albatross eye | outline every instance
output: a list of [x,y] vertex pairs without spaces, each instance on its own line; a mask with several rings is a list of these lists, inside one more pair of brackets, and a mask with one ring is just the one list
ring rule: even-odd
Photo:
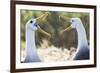
[[33,23],[32,19],[30,22],[31,23]]

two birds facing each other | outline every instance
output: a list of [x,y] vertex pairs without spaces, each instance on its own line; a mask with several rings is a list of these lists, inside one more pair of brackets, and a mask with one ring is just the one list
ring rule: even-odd
[[[46,35],[50,38],[51,38],[51,35],[43,30],[41,28],[39,25],[40,22],[46,18],[46,17],[50,14],[46,13],[44,14],[39,17],[34,19],[35,18],[32,18],[29,20],[28,21],[26,24],[26,38],[25,36],[26,42],[26,48],[27,48],[25,60],[23,61],[24,63],[31,62],[41,62],[41,61],[37,53],[37,51],[35,43],[35,31],[39,30],[40,32]],[[67,28],[66,28],[60,32],[61,36],[65,31],[69,31],[71,28],[75,28],[78,34],[78,44],[76,52],[74,56],[73,55],[73,60],[85,60],[89,59],[89,48],[86,36],[86,33],[81,20],[80,18],[74,17],[76,18],[71,18],[70,23],[71,21],[71,26],[70,26]]]

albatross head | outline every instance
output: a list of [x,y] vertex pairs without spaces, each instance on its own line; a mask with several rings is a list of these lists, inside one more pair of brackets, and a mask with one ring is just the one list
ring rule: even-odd
[[32,18],[27,22],[27,24],[26,28],[33,31],[36,31],[39,27],[38,22],[37,24],[36,19]]
[[66,31],[68,31],[72,29],[73,28],[80,28],[80,27],[82,23],[80,19],[81,18],[76,18],[78,17],[74,18],[71,18],[70,21],[71,25],[63,30],[62,29],[61,34],[65,32]]
[[82,24],[81,20],[79,19],[81,18],[72,18],[70,22],[71,22],[71,26],[72,28],[76,28],[80,26],[80,24]]
[[49,37],[51,37],[51,35],[45,31],[41,28],[40,29],[39,23],[45,19],[48,15],[48,13],[46,13],[44,14],[39,17],[34,19],[35,18],[31,18],[30,21],[29,19],[26,25],[26,29],[29,30],[33,31],[37,31],[37,30]]

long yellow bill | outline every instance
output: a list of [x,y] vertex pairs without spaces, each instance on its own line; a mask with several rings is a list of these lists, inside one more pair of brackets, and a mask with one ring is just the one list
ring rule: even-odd
[[70,26],[60,32],[60,34],[62,34],[66,31],[68,31],[72,29],[72,27]]
[[[39,23],[44,20],[45,20],[45,18],[51,13],[47,12],[42,15],[36,18],[37,22]],[[51,35],[39,27],[38,30],[42,33],[49,37],[51,37]]]
[[37,21],[40,22],[46,18],[49,14],[49,12],[46,12],[46,13],[36,18]]
[[39,27],[39,31],[44,34],[50,38],[51,38],[51,35]]

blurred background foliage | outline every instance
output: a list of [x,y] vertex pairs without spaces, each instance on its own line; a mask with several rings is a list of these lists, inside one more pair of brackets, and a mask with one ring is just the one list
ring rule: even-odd
[[43,21],[39,24],[42,29],[43,29],[52,35],[52,36],[53,37],[49,38],[43,34],[41,34],[41,33],[37,31],[36,34],[36,45],[37,47],[41,46],[42,40],[44,39],[48,41],[49,45],[51,45],[62,48],[63,50],[63,48],[67,48],[69,49],[70,47],[74,47],[76,48],[78,43],[77,38],[77,33],[75,29],[74,29],[70,31],[68,31],[61,35],[59,35],[59,32],[63,29],[64,29],[69,26],[70,26],[70,22],[69,24],[70,18],[74,17],[78,17],[82,20],[84,27],[85,28],[88,41],[89,43],[89,23],[90,25],[89,20],[89,13],[73,12],[56,11],[47,11],[31,10],[22,10],[20,11],[21,15],[21,44],[24,49],[25,47],[25,30],[26,22],[30,19],[34,17],[35,18],[36,18],[45,13],[45,12],[49,12],[50,13],[44,21]]

